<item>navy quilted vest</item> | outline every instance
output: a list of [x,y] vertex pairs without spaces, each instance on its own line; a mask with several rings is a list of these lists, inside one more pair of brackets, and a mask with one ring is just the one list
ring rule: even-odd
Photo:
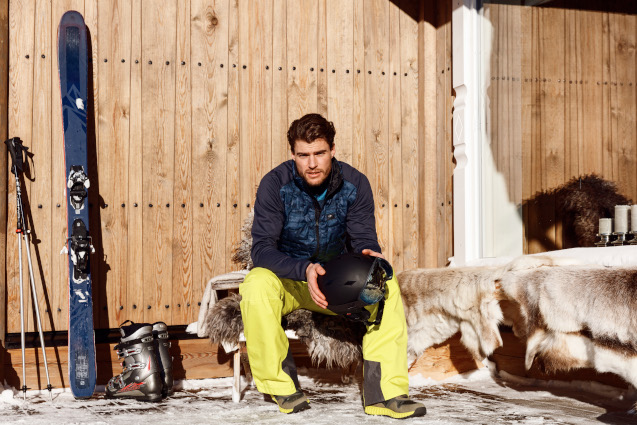
[[357,190],[355,186],[342,178],[340,167],[338,162],[334,160],[324,206],[320,207],[319,203],[305,188],[304,182],[294,169],[294,178],[280,189],[279,194],[285,210],[285,220],[278,246],[279,250],[293,258],[308,259],[313,262],[323,263],[345,251],[346,243],[346,216],[349,208],[356,198]]

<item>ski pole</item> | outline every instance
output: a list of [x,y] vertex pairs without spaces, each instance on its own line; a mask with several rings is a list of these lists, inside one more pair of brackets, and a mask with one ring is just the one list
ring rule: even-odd
[[21,234],[23,231],[22,221],[20,183],[18,173],[23,171],[23,153],[27,148],[23,146],[20,138],[13,138],[5,141],[10,155],[12,164],[11,171],[15,175],[16,191],[16,206],[17,210],[16,219],[16,234],[18,238],[19,268],[19,289],[20,311],[21,341],[22,375],[22,385],[21,389],[23,393],[23,399],[26,400],[26,392],[28,389],[26,385],[25,356],[25,340],[24,317],[23,280],[22,257],[22,245]]
[[23,397],[26,401],[26,393],[27,389],[26,384],[25,359],[25,341],[24,318],[23,282],[22,259],[22,241],[20,235],[24,236],[25,249],[26,249],[31,291],[34,300],[36,316],[47,381],[47,388],[49,392],[49,397],[52,402],[51,386],[50,381],[41,321],[37,301],[37,295],[30,252],[30,244],[28,235],[29,231],[24,228],[26,223],[24,216],[19,175],[23,170],[23,154],[29,149],[22,145],[22,141],[18,138],[12,138],[4,142],[6,143],[12,160],[12,167],[11,172],[15,175],[16,189],[16,195],[17,221],[16,234],[18,235],[19,267],[19,273],[21,338],[22,370],[23,385],[22,387]]
[[[25,358],[25,340],[24,317],[23,283],[22,258],[22,245],[21,236],[22,230],[20,216],[21,218],[20,202],[17,202],[17,214],[18,218],[17,223],[16,233],[18,237],[19,265],[19,288],[20,310],[21,340],[22,371],[22,382],[23,384],[21,389],[23,393],[23,399],[26,400],[26,392],[28,389],[26,385]],[[19,182],[16,175],[16,186],[19,194]]]
[[[30,279],[31,290],[34,301],[35,307],[36,318],[41,346],[47,381],[47,389],[49,392],[50,401],[52,401],[52,386],[50,382],[47,357],[46,355],[45,344],[43,334],[42,324],[39,311],[39,307],[37,301],[37,294],[34,277],[31,257],[30,254],[30,243],[27,230],[27,232],[22,232],[25,244],[25,249],[27,256],[27,261]],[[24,214],[21,219],[24,223]],[[24,210],[20,209],[22,213],[22,215]]]

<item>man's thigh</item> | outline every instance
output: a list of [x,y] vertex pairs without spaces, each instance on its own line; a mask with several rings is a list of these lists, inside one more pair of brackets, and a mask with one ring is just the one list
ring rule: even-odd
[[244,281],[240,286],[240,293],[245,300],[264,302],[269,299],[282,301],[282,316],[286,315],[296,310],[301,308],[328,315],[334,314],[330,311],[319,307],[312,299],[309,290],[307,282],[288,279],[280,278],[268,269],[258,267],[251,270],[246,277]]
[[301,281],[296,281],[288,279],[281,279],[282,284],[286,295],[286,299],[284,302],[284,315],[291,313],[293,311],[301,308],[327,315],[334,315],[334,313],[326,309],[319,307],[312,299],[309,290],[307,282]]

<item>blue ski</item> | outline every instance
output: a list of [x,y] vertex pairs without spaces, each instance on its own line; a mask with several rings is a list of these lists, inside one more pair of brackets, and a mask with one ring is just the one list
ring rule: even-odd
[[91,279],[89,257],[93,249],[89,233],[88,191],[89,185],[87,151],[87,86],[88,70],[87,31],[82,15],[75,11],[68,11],[62,16],[58,29],[58,57],[64,136],[67,206],[68,236],[64,251],[68,253],[69,277],[68,368],[70,387],[75,398],[81,399],[92,397],[96,384],[96,370]]

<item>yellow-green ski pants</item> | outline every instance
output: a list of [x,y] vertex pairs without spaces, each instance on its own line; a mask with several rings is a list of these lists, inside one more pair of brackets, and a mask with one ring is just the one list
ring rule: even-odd
[[[274,395],[289,395],[300,389],[287,337],[281,325],[282,317],[300,308],[333,316],[333,312],[318,307],[311,298],[306,282],[281,279],[268,269],[262,268],[253,268],[248,274],[239,288],[242,299],[240,305],[249,360],[253,376],[258,390],[263,393]],[[406,324],[400,291],[396,277],[387,282],[384,311],[380,325],[368,326],[362,342],[364,383],[363,388],[364,405],[370,405],[402,395],[407,395],[409,383],[407,369],[407,337]],[[375,318],[377,306],[373,306],[372,319]]]

